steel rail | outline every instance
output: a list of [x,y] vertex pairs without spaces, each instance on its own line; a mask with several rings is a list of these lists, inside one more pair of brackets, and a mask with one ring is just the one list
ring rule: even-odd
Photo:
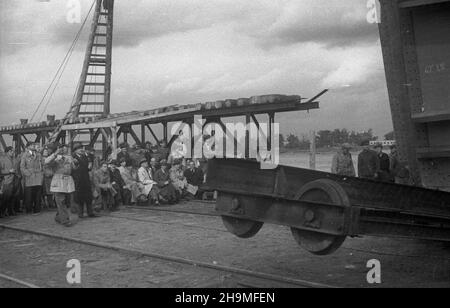
[[11,277],[7,275],[0,273],[0,279],[2,279],[19,285],[24,286],[28,288],[32,288],[36,289],[41,288],[35,285],[24,281],[13,277]]
[[204,227],[187,224],[185,224],[177,222],[167,222],[148,219],[142,218],[129,217],[121,215],[118,215],[114,213],[109,213],[111,214],[100,214],[101,217],[109,217],[117,219],[122,219],[132,221],[145,222],[154,224],[175,225],[191,228],[205,230],[215,231],[220,232],[229,233],[229,232],[223,229]]
[[146,257],[182,264],[229,273],[233,273],[239,275],[261,279],[268,280],[275,282],[288,284],[300,287],[313,288],[339,288],[335,286],[298,279],[279,276],[271,274],[258,272],[250,270],[220,265],[212,264],[205,262],[192,260],[179,257],[147,252],[140,250],[121,247],[103,243],[62,236],[40,231],[33,230],[2,224],[0,224],[0,228],[20,232],[32,234],[75,243],[105,249],[111,250],[128,254]]
[[149,207],[131,206],[127,206],[124,208],[152,211],[166,212],[177,213],[188,214],[205,216],[220,217],[221,215],[217,213],[198,212],[186,210],[170,209],[161,208],[155,207]]

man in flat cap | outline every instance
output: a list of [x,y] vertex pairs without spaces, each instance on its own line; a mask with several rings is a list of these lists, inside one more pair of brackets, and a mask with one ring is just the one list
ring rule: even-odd
[[377,143],[374,148],[377,154],[379,160],[380,168],[379,172],[378,173],[378,179],[381,181],[387,182],[391,181],[390,170],[390,160],[388,154],[384,153],[383,150],[383,146],[381,143]]
[[29,142],[26,147],[26,150],[21,159],[20,168],[22,174],[24,178],[24,202],[25,208],[27,213],[39,213],[41,210],[41,197],[43,185],[43,160],[40,153],[36,151],[35,143]]
[[334,155],[332,163],[332,167],[331,172],[338,175],[354,177],[356,176],[355,170],[351,153],[350,154],[351,146],[349,143],[343,143],[340,150]]
[[75,192],[75,184],[71,175],[75,166],[73,158],[68,153],[68,147],[63,144],[58,146],[58,150],[45,159],[45,164],[53,169],[54,173],[50,190],[54,195],[58,210],[55,220],[58,223],[68,227],[72,226],[72,225],[68,208],[71,204],[72,198],[72,193]]
[[363,148],[362,152],[358,156],[358,177],[363,178],[375,180],[378,179],[380,168],[380,162],[376,152],[370,148],[370,140],[365,140],[361,142],[362,149]]

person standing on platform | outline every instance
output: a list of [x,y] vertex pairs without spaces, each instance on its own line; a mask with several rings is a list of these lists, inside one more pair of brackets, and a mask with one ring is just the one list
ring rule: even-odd
[[356,175],[354,166],[352,156],[350,152],[351,147],[349,143],[344,143],[341,147],[341,151],[340,151],[334,155],[332,163],[332,173],[339,175],[346,176],[355,177]]
[[361,143],[361,145],[363,148],[362,152],[358,155],[358,177],[363,178],[375,180],[378,179],[378,175],[380,168],[380,163],[378,158],[377,153],[370,148],[370,140],[366,140]]
[[74,200],[78,207],[78,214],[79,218],[84,218],[84,208],[86,207],[87,216],[92,218],[96,217],[93,210],[93,199],[92,186],[90,174],[90,168],[91,164],[88,155],[84,149],[84,146],[80,143],[75,143],[73,147],[73,155],[74,163],[75,167],[73,171],[73,177],[75,184],[75,189]]
[[43,171],[43,162],[41,154],[36,151],[36,148],[34,143],[29,142],[26,147],[27,148],[26,152],[22,155],[20,167],[21,172],[24,178],[24,192],[25,198],[24,202],[26,211],[28,213],[39,213],[41,210],[41,203],[43,182],[44,178]]
[[378,180],[385,182],[391,182],[390,167],[390,161],[389,156],[385,153],[383,151],[383,147],[381,143],[377,143],[374,148],[377,153],[377,154],[379,161],[380,169],[378,173]]
[[[54,173],[53,168],[52,168],[44,163],[43,171],[44,175],[43,195],[46,202],[48,208],[56,208],[56,206],[54,202],[54,197],[50,190],[51,188],[51,184],[53,177]],[[42,154],[44,162],[53,152],[57,151],[56,150],[53,145],[47,145],[44,149]]]
[[20,182],[18,179],[18,164],[14,156],[14,151],[12,147],[7,147],[5,150],[5,155],[2,157],[0,157],[0,177],[4,179],[0,181],[1,201],[0,201],[3,205],[0,211],[0,218],[5,214],[9,216],[16,216],[16,209],[15,207],[19,189]]
[[45,164],[53,168],[54,174],[51,184],[51,191],[54,195],[58,211],[55,218],[56,222],[67,227],[73,226],[72,225],[70,218],[69,208],[72,200],[72,193],[75,192],[75,184],[71,175],[73,170],[75,167],[73,158],[68,153],[68,147],[63,144],[58,146],[58,150],[45,159]]

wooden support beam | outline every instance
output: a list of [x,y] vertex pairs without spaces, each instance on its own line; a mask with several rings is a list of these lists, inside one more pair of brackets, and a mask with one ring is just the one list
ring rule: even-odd
[[78,132],[74,131],[70,133],[72,134],[70,135],[69,136],[69,146],[71,146],[75,139],[78,135]]
[[122,126],[118,129],[117,133],[117,137],[119,138],[123,132]]
[[108,155],[108,138],[105,138],[105,137],[102,132],[102,152],[103,156],[102,157],[103,159],[107,159]]
[[20,154],[22,150],[21,149],[19,135],[15,134],[17,135],[13,135],[13,140],[15,152],[16,155],[19,155]]
[[234,145],[233,144],[234,149],[234,153],[233,154],[235,158],[237,154],[237,150],[238,142],[236,137],[235,134],[231,134],[231,133],[227,128],[220,118],[217,121],[217,122],[221,127],[224,133],[226,138],[224,138],[224,153],[228,153],[226,151],[227,142],[228,138],[233,139]]
[[168,141],[167,138],[168,140],[168,127],[167,122],[164,122],[162,123],[163,127],[163,139],[166,143],[167,145]]
[[66,133],[67,135],[66,131],[61,131],[56,140],[58,142],[62,144],[65,144],[66,142]]
[[145,126],[144,124],[141,124],[141,139],[142,145],[144,145],[146,141],[146,137]]
[[69,131],[67,132],[68,140],[68,145],[67,143],[69,155],[72,155],[72,147],[73,141],[75,137],[75,132]]
[[49,133],[45,131],[43,131],[42,130],[41,135],[44,141],[43,141],[45,144],[45,141],[50,139]]
[[90,144],[91,147],[95,147],[94,146],[101,132],[100,133],[100,129],[97,129],[97,130],[94,135],[91,139]]
[[18,140],[18,143],[20,151],[25,151],[26,147],[26,146],[23,142],[21,135],[22,134],[18,134],[17,136]]
[[113,122],[97,123],[83,123],[71,124],[67,124],[62,127],[62,129],[66,131],[71,130],[85,130],[103,128],[108,128],[117,126],[117,122],[111,121]]
[[135,132],[132,126],[130,126],[128,130],[128,131],[136,143],[136,144],[141,145],[142,145],[142,142],[141,141]]
[[155,140],[158,145],[160,145],[159,139],[158,139],[156,135],[152,129],[149,124],[146,124],[146,126],[149,130]]
[[[259,122],[254,114],[251,115],[251,116],[258,129],[258,140],[259,140],[259,136],[260,134],[267,140],[268,137],[267,136],[263,131],[262,132],[260,128],[260,124]],[[259,146],[259,141],[258,143]]]
[[3,152],[4,150],[5,152],[7,145],[2,135],[0,135],[0,143],[3,148]]
[[251,121],[250,116],[249,114],[246,114],[246,129],[245,146],[246,149],[245,158],[250,158],[250,148],[249,150],[250,142],[250,138],[249,125]]
[[268,135],[267,143],[269,152],[270,151],[272,151],[272,147],[273,131],[275,119],[275,115],[274,113],[270,113],[268,114],[269,118]]
[[100,131],[103,136],[107,141],[110,137],[106,130],[104,129],[106,128],[100,128]]
[[112,143],[112,155],[113,159],[117,159],[117,155],[116,155],[118,147],[118,138],[117,129],[116,127],[112,127],[111,129]]
[[25,144],[29,142],[29,141],[26,137],[25,135],[20,134],[19,136],[25,140]]

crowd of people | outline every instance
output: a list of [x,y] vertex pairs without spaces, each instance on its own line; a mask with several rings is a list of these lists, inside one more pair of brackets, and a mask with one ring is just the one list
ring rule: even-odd
[[381,143],[377,143],[370,147],[370,142],[367,140],[361,143],[362,151],[359,153],[357,163],[357,172],[356,172],[351,152],[352,147],[350,144],[346,143],[342,145],[340,151],[333,156],[331,172],[338,175],[365,178],[384,182],[388,182],[407,185],[410,184],[410,176],[408,166],[400,162],[396,145],[390,146],[390,154],[384,153],[383,150],[383,146]]
[[[16,156],[13,147],[6,148],[4,155],[0,157],[0,217],[17,215],[19,213],[35,214],[41,212],[42,207],[57,209],[56,222],[66,226],[71,226],[70,212],[77,213],[80,218],[95,217],[97,212],[101,210],[116,211],[120,205],[128,205],[135,204],[153,206],[164,204],[174,204],[183,199],[203,198],[205,192],[201,189],[206,177],[206,160],[188,160],[178,153],[170,153],[166,143],[162,142],[157,146],[148,142],[142,147],[136,145],[132,148],[126,143],[121,144],[115,152],[106,153],[107,158],[102,160],[96,155],[94,150],[79,143],[74,143],[70,156],[68,146],[64,144],[50,144],[42,148],[38,143],[28,143],[24,152]],[[350,144],[343,144],[340,151],[333,158],[331,172],[339,175],[363,178],[401,184],[411,184],[408,168],[399,161],[396,146],[391,146],[391,151],[389,155],[383,152],[383,147],[380,143],[371,147],[369,141],[364,141],[361,145],[363,150],[358,154],[357,173],[350,150]]]
[[132,149],[127,143],[121,144],[118,150],[113,153],[108,153],[107,158],[103,160],[95,154],[95,150],[80,143],[73,144],[70,156],[68,146],[64,144],[49,144],[42,148],[39,144],[30,142],[23,153],[16,155],[12,147],[7,147],[4,154],[0,159],[0,217],[16,215],[20,213],[33,214],[40,213],[42,208],[57,208],[56,222],[71,227],[70,212],[78,214],[79,218],[96,217],[99,210],[115,211],[122,205],[134,205],[157,206],[161,204],[174,204],[183,199],[189,200],[203,197],[202,185],[205,181],[206,167],[205,160],[188,160],[178,155],[172,155],[164,141],[158,147],[147,142],[143,148],[136,144]]

